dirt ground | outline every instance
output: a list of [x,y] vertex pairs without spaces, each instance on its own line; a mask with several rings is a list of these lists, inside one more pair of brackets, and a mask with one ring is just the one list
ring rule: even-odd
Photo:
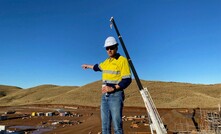
[[[73,106],[75,105],[26,105],[28,106],[4,107],[0,107],[0,115],[7,116],[7,119],[0,120],[0,125],[4,125],[7,126],[7,129],[12,131],[26,131],[27,133],[40,134],[97,134],[101,132],[100,107]],[[163,122],[166,127],[169,134],[183,131],[193,132],[200,128],[201,121],[200,120],[200,109],[165,109],[157,109]],[[125,134],[150,134],[150,129],[146,109],[137,107],[124,107],[123,116],[123,126]],[[32,116],[33,112],[38,113],[45,113],[41,116]],[[48,112],[52,112],[56,115],[50,116],[44,115]],[[66,112],[66,116],[60,116],[58,112],[62,113]]]

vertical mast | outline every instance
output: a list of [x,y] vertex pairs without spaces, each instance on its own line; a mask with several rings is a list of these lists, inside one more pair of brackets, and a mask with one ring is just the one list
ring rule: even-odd
[[137,85],[142,96],[143,100],[145,104],[145,106],[148,112],[148,116],[149,115],[152,122],[152,124],[150,121],[150,125],[151,133],[153,134],[153,131],[151,130],[156,130],[156,133],[159,134],[167,134],[167,132],[160,117],[158,112],[150,95],[147,89],[144,89],[138,76],[131,59],[124,43],[121,35],[120,34],[113,17],[112,16],[110,20],[114,27],[120,41],[121,45],[128,60],[128,62],[129,64],[136,81]]

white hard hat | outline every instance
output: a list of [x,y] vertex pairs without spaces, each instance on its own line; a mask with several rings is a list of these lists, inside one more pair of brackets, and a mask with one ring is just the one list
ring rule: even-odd
[[111,36],[109,36],[105,41],[104,47],[107,47],[112,46],[117,44],[117,42],[115,38]]

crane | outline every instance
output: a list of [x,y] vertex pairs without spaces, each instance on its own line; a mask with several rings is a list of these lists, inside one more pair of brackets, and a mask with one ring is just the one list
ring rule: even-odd
[[150,122],[150,129],[152,134],[154,134],[154,132],[155,130],[157,134],[167,134],[167,131],[160,117],[155,105],[147,88],[143,88],[143,87],[136,71],[133,64],[128,52],[118,29],[116,25],[115,21],[113,17],[111,17],[110,19],[111,25],[111,29],[113,25],[114,27],[116,32],[119,40],[120,42],[127,59],[131,69],[136,81],[138,87],[143,100],[146,108],[147,110],[148,115],[150,119],[149,124]]

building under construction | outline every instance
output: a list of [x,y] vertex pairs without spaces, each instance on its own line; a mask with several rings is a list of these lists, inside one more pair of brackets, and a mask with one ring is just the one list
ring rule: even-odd
[[176,122],[175,126],[174,127],[174,133],[179,134],[221,134],[221,112],[219,108],[219,110],[215,109],[194,109],[194,110],[192,114],[191,121],[189,119],[183,120],[179,122]]
[[203,134],[221,134],[221,113],[220,109],[218,110],[202,110],[200,111],[201,115],[201,121],[200,126],[201,128],[200,131],[201,129],[200,133]]

